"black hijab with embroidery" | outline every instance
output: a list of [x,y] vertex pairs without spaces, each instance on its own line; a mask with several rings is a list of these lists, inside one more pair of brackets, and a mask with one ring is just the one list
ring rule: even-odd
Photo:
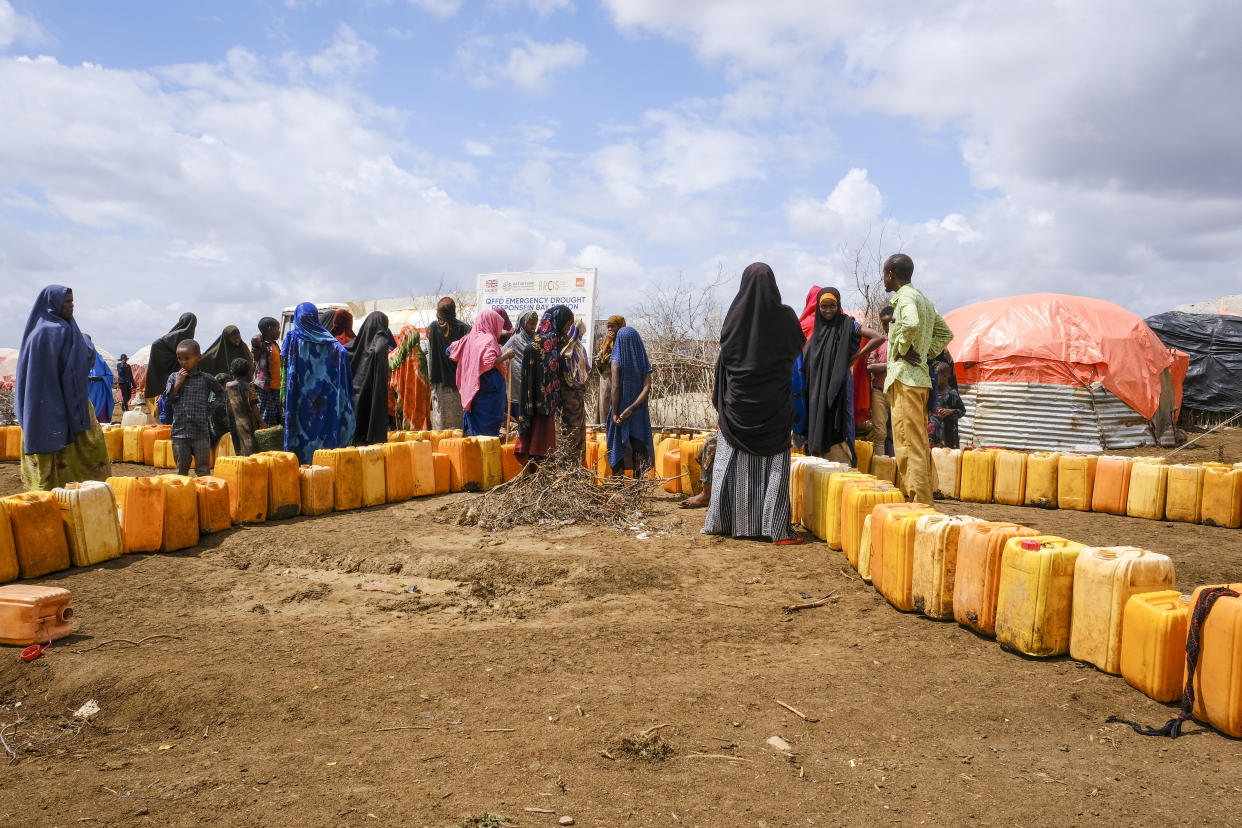
[[853,318],[839,310],[831,321],[824,319],[818,308],[819,302],[827,295],[833,295],[840,307],[840,293],[836,288],[822,288],[817,296],[813,331],[804,351],[802,366],[808,418],[807,428],[808,454],[824,456],[833,445],[844,442],[848,443],[852,460],[856,462],[849,429],[853,411],[853,398],[848,392],[852,357],[858,352],[862,337],[856,332]]

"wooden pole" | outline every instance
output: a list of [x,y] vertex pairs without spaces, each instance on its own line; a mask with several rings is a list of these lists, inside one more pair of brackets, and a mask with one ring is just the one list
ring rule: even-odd
[[502,444],[508,444],[510,433],[511,407],[511,385],[512,381],[511,364],[506,369],[506,387],[505,410],[505,432]]

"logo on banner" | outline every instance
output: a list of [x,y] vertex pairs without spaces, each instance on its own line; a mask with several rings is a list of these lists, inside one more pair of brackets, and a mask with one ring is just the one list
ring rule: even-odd
[[484,281],[484,287],[485,291],[493,293],[497,291],[499,287],[498,279],[490,279]]
[[576,281],[575,288],[584,288],[586,283],[585,277],[576,277]]

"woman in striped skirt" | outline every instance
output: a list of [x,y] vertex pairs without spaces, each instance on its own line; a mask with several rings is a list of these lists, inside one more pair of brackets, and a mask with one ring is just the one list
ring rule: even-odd
[[803,539],[792,530],[789,494],[790,438],[793,415],[792,371],[805,340],[796,313],[782,302],[772,269],[764,263],[753,263],[744,272],[738,292],[723,322],[713,397],[720,428],[712,475],[713,483],[703,534],[766,538],[777,544],[797,543]]

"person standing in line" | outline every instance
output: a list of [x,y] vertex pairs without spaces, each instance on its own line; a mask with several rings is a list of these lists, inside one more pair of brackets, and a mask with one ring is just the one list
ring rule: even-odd
[[232,377],[232,362],[240,358],[249,364],[253,363],[252,349],[245,344],[239,329],[234,324],[224,328],[220,336],[204,350],[200,362],[200,370],[217,377],[222,374]]
[[390,353],[398,347],[390,328],[387,315],[379,311],[373,311],[363,320],[356,337],[344,347],[349,357],[355,420],[354,445],[386,444],[389,430],[389,392],[391,376]]
[[[884,387],[887,372],[888,350],[887,339],[867,356],[867,369],[869,380],[871,402],[872,442],[874,456],[889,455],[888,433],[890,418],[890,406]],[[879,318],[883,332],[887,337],[893,317],[893,309],[890,305],[884,307],[880,312]]]
[[259,409],[256,389],[250,380],[251,362],[242,358],[233,359],[231,367],[231,378],[224,385],[224,396],[233,446],[237,456],[249,456],[258,452],[258,446],[254,432],[263,422]]
[[437,318],[428,328],[428,355],[429,379],[431,384],[433,409],[432,416],[434,430],[461,429],[463,425],[463,414],[460,395],[456,382],[456,366],[448,356],[448,348],[470,332],[470,327],[457,319],[455,301],[450,297],[444,297],[437,303]]
[[144,392],[149,413],[154,417],[158,417],[159,411],[158,399],[164,393],[169,377],[177,373],[179,366],[177,351],[179,344],[183,341],[193,339],[195,335],[197,320],[193,313],[186,312],[181,315],[177,323],[170,331],[153,342],[150,348]]
[[348,346],[356,337],[353,327],[354,317],[348,309],[339,309],[333,312],[332,320],[328,331],[344,346]]
[[397,395],[397,425],[400,430],[427,431],[431,412],[431,400],[430,387],[427,377],[427,358],[421,346],[419,330],[412,325],[406,325],[397,336],[398,348],[390,357],[390,383]]
[[88,399],[88,375],[95,360],[94,348],[81,333],[74,318],[73,290],[63,286],[49,285],[41,291],[30,313],[20,345],[14,389],[14,410],[22,431],[21,477],[27,491],[48,491],[71,482],[105,480],[113,473],[103,433]]
[[[863,326],[840,309],[840,292],[831,286],[821,289],[816,299],[817,309],[813,331],[802,354],[803,384],[807,408],[806,422],[807,454],[854,466],[858,465],[855,450],[855,415],[853,369],[855,363],[875,350],[885,339],[883,334]],[[869,341],[864,347],[861,343],[864,337]]]
[[579,320],[571,325],[561,349],[562,357],[565,368],[560,407],[561,413],[560,425],[563,436],[581,463],[585,458],[586,424],[585,389],[590,373],[590,358],[582,342],[583,324]]
[[[88,396],[97,419],[102,424],[111,423],[113,415],[115,399],[114,397],[113,374],[103,357],[96,349],[92,368],[88,376]],[[93,349],[93,341],[88,334],[86,338]]]
[[313,303],[303,302],[296,307],[293,326],[286,334],[280,353],[285,377],[284,413],[284,449],[297,455],[301,464],[311,464],[315,450],[351,446],[356,425],[349,357],[344,346],[319,322],[319,314]]
[[640,479],[655,462],[654,444],[648,404],[653,370],[640,335],[633,327],[623,326],[616,332],[614,349],[610,361],[612,395],[606,423],[608,459],[615,475],[622,476],[626,470],[631,471],[635,479]]
[[627,324],[624,316],[614,315],[608,318],[606,325],[606,331],[594,361],[594,367],[598,371],[600,379],[599,386],[598,419],[605,424],[609,421],[613,395],[611,389],[611,378],[612,374],[610,366],[614,348],[617,332]]
[[211,418],[216,409],[223,405],[224,388],[215,377],[199,369],[201,350],[199,344],[192,338],[178,343],[176,354],[181,369],[167,379],[165,395],[172,410],[172,447],[178,475],[186,476],[192,463],[199,477],[208,476],[211,470]]
[[283,424],[283,408],[281,402],[281,394],[282,376],[279,338],[280,323],[272,317],[264,317],[258,322],[259,334],[251,339],[254,370],[254,386],[262,419],[261,423],[271,428]]
[[118,388],[120,393],[120,401],[122,413],[128,411],[128,404],[133,392],[134,381],[132,369],[128,362],[127,354],[121,354],[118,361],[116,375]]
[[484,309],[476,316],[471,332],[450,347],[450,357],[457,365],[456,381],[463,407],[463,434],[467,436],[499,436],[504,423],[508,402],[503,364],[514,357],[514,351],[502,352],[497,338],[503,329],[503,318],[496,310]]
[[520,315],[515,328],[515,332],[503,348],[503,354],[510,354],[508,385],[510,391],[509,396],[510,416],[515,424],[520,414],[520,405],[522,397],[522,380],[523,358],[527,348],[533,341],[540,318],[539,311],[531,310]]
[[897,253],[889,257],[883,265],[882,276],[886,291],[896,293],[892,304],[894,312],[889,335],[889,356],[884,390],[890,401],[896,460],[901,487],[912,502],[933,504],[931,455],[927,429],[927,405],[932,386],[927,359],[939,354],[953,339],[952,331],[929,300],[911,284],[914,268],[913,260],[907,254]]
[[783,303],[771,267],[756,261],[747,268],[722,326],[713,397],[720,424],[712,473],[712,488],[702,534],[766,538],[779,545],[797,543],[804,539],[792,529],[789,493],[790,438],[793,415],[792,375],[794,362],[806,342],[796,313]]
[[[524,465],[533,460],[537,464],[557,449],[557,420],[559,415],[563,431],[568,432],[575,424],[572,411],[567,418],[564,402],[574,394],[568,389],[570,369],[563,354],[565,344],[569,341],[574,323],[573,310],[564,305],[556,305],[544,313],[538,324],[534,339],[521,356],[522,362],[521,400],[517,425],[518,436],[515,446],[516,458]],[[580,389],[577,393],[577,404],[581,405]]]

